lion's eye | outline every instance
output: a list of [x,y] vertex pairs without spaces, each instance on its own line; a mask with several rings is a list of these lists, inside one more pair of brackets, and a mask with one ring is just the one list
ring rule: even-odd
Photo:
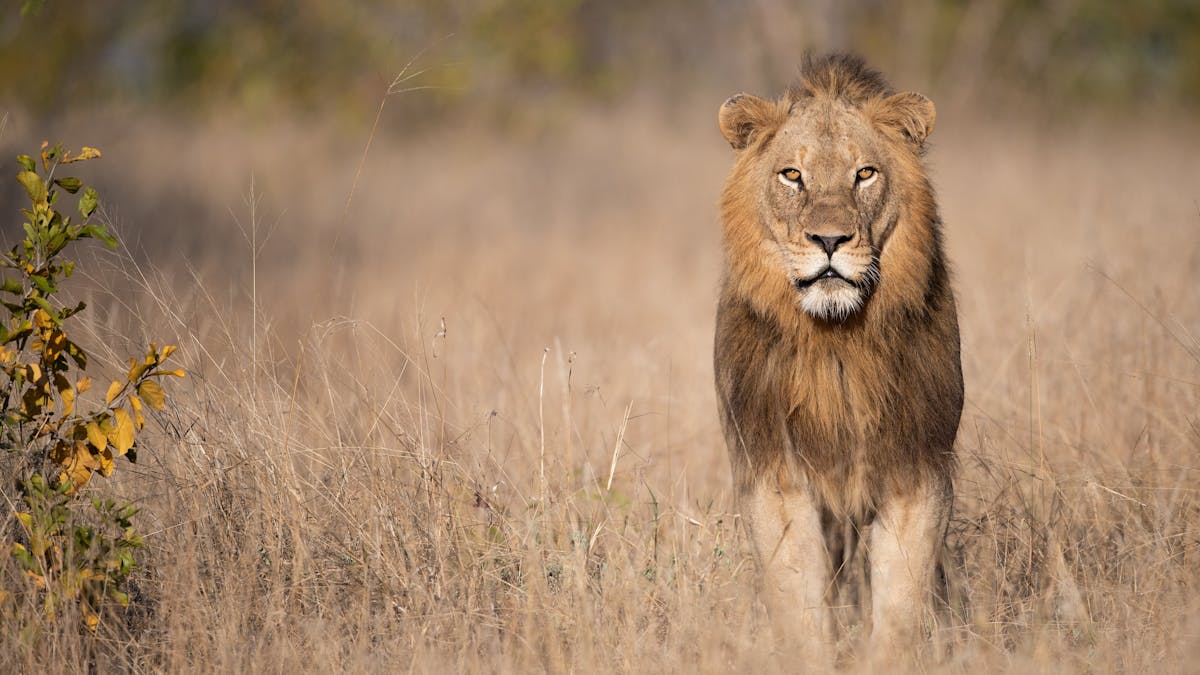
[[861,182],[869,180],[877,174],[877,170],[873,167],[868,166],[859,169],[856,174],[857,180]]
[[790,187],[798,188],[802,187],[801,176],[800,170],[788,167],[778,173],[781,182]]

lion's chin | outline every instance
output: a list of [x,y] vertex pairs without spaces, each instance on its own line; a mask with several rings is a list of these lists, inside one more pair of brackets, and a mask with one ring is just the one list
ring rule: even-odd
[[841,278],[820,279],[800,290],[799,304],[802,310],[813,318],[824,321],[841,322],[856,314],[863,307],[865,295],[863,290]]

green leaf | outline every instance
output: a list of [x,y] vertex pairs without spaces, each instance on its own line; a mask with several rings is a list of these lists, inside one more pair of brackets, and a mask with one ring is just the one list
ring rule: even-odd
[[17,157],[18,162],[26,171],[33,172],[36,170],[36,165],[32,157],[20,153]]
[[2,285],[0,285],[0,291],[2,291],[19,295],[24,293],[23,285],[17,280],[12,278],[5,278]]
[[[47,150],[43,149],[42,156],[44,164],[56,164],[61,157],[63,152],[62,145],[63,144],[59,143]],[[43,148],[47,145],[43,142]]]
[[28,278],[31,280],[35,287],[43,293],[47,295],[54,293],[56,289],[44,275],[31,274]]
[[[95,211],[98,205],[98,194],[94,188],[88,187],[84,191],[79,201],[79,210],[82,216],[86,219]],[[97,235],[97,238],[104,240],[106,244],[109,242],[102,237]],[[116,246],[114,242],[110,247]]]
[[95,225],[89,225],[83,228],[80,233],[80,237],[90,237],[99,239],[103,242],[110,248],[116,248],[118,243],[117,238],[110,234],[105,226],[97,224]]
[[37,174],[32,171],[23,171],[17,174],[17,180],[24,186],[31,201],[38,203],[45,201],[47,196],[47,187],[45,183]]
[[46,311],[49,315],[56,316],[57,314],[52,305],[43,297],[38,296],[34,296],[27,299],[27,301]]
[[48,245],[49,254],[52,256],[60,252],[65,246],[68,240],[66,232],[57,232],[51,236]]
[[86,303],[82,301],[73,307],[65,307],[60,313],[60,318],[64,320],[86,308]]
[[[26,337],[32,333],[32,327],[28,325],[23,325],[18,330],[9,334],[4,343],[8,344],[19,340]],[[17,308],[20,310],[23,308]]]
[[41,12],[46,0],[23,0],[20,12],[22,17],[28,17],[35,16]]
[[72,194],[75,194],[82,187],[82,183],[78,178],[72,177],[62,177],[64,178],[55,179],[55,183]]

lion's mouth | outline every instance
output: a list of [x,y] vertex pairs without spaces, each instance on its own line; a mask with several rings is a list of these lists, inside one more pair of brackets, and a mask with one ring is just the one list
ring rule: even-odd
[[805,279],[797,279],[793,282],[797,290],[804,290],[823,280],[834,280],[843,282],[852,286],[856,285],[852,281],[843,276],[830,266],[820,273],[812,277]]

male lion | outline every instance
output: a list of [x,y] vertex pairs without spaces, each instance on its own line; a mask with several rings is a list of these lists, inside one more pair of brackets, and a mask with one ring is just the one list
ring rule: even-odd
[[871,652],[877,655],[908,651],[932,605],[933,581],[952,503],[953,448],[963,400],[958,327],[934,197],[922,163],[923,145],[935,122],[935,105],[919,93],[894,93],[880,75],[852,56],[835,55],[804,62],[800,83],[776,101],[738,94],[721,105],[718,126],[738,154],[721,199],[726,264],[715,326],[715,381],[737,495],[762,575],[764,596],[778,642],[817,669],[831,664],[832,620],[824,599],[834,576],[832,559],[845,553],[832,543],[845,529],[865,535],[871,587]]

